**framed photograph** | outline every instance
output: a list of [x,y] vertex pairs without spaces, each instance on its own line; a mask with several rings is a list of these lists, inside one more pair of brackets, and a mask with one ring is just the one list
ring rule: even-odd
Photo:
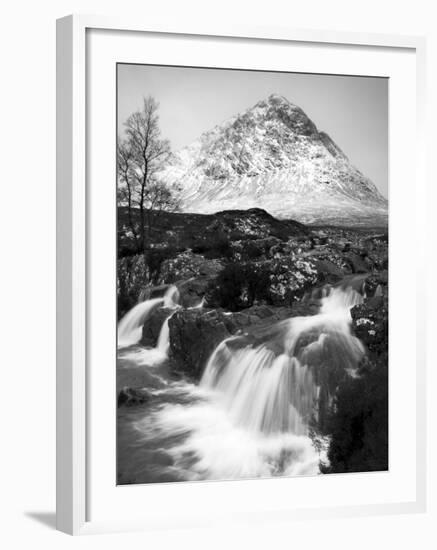
[[[218,523],[424,511],[426,500],[425,425],[424,258],[422,234],[425,185],[422,141],[424,46],[422,38],[271,29],[181,28],[84,16],[71,16],[58,21],[57,56],[58,309],[57,336],[57,528],[71,534],[116,530],[206,526]],[[414,266],[406,260],[413,250]]]

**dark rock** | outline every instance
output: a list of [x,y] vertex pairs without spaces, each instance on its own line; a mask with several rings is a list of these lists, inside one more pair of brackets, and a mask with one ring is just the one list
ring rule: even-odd
[[176,282],[176,285],[180,293],[180,297],[179,302],[181,306],[187,308],[198,307],[202,302],[207,292],[211,279],[207,277],[200,277],[198,278],[193,278],[183,281]]
[[168,290],[172,285],[168,284],[162,284],[160,285],[149,285],[144,288],[140,294],[140,301],[148,300],[155,298],[163,297]]
[[217,259],[206,259],[203,255],[194,253],[190,250],[181,253],[175,257],[164,261],[161,267],[160,282],[167,284],[173,284],[178,281],[188,280],[194,278],[205,278],[209,279],[215,277],[223,268],[223,262]]
[[317,269],[315,265],[311,260],[294,257],[274,259],[263,265],[264,269],[268,269],[270,282],[268,288],[269,298],[269,302],[278,306],[285,306],[290,305],[296,300],[302,298],[306,290],[314,285],[318,279]]
[[150,400],[150,395],[146,389],[140,389],[125,387],[118,393],[117,405],[118,407],[125,406],[134,406],[146,403]]
[[256,259],[267,256],[273,256],[283,249],[285,243],[276,237],[270,236],[265,238],[255,239],[246,239],[232,242],[233,253],[236,259],[246,261]]
[[291,307],[275,307],[264,305],[256,305],[246,309],[230,314],[226,311],[226,325],[231,334],[235,334],[244,330],[250,332],[265,326],[268,327],[284,319],[302,314],[302,308],[300,303],[296,303]]
[[284,240],[293,236],[304,235],[308,235],[310,232],[306,226],[294,220],[288,219],[278,219],[274,217],[266,211],[260,208],[253,208],[246,210],[230,210],[218,212],[214,215],[216,219],[220,221],[226,233],[234,240],[249,238],[263,238],[268,236],[272,236]]
[[216,310],[207,311],[197,310],[182,310],[177,312],[169,319],[171,355],[174,359],[177,366],[187,374],[198,379],[201,375],[204,368],[209,357],[215,348],[220,342],[231,334],[226,325],[226,315]]
[[300,313],[290,308],[284,307],[271,307],[263,305],[258,305],[241,311],[232,313],[221,310],[181,310],[176,312],[169,321],[171,349],[171,355],[173,362],[173,367],[197,379],[200,378],[210,356],[219,343],[233,335],[247,335],[251,342],[265,334],[277,322]]
[[381,307],[383,307],[384,303],[384,300],[382,295],[377,295],[367,299],[365,303],[367,308],[375,310]]
[[319,259],[314,261],[315,267],[317,271],[319,281],[325,283],[333,284],[339,281],[344,277],[345,273],[341,268],[332,261],[327,259]]
[[121,258],[117,260],[117,315],[119,319],[133,307],[138,303],[138,299],[142,290],[149,280],[149,270],[144,260],[144,255],[140,254]]
[[371,353],[380,356],[386,354],[388,349],[388,296],[377,296],[351,309],[352,323],[353,329],[356,335],[365,345]]
[[145,322],[143,326],[142,338],[140,343],[144,346],[151,347],[155,347],[163,324],[167,318],[171,314],[173,310],[166,308],[159,308],[154,310],[149,318]]
[[345,262],[349,264],[353,273],[365,273],[369,271],[369,266],[366,262],[363,256],[358,254],[354,252],[349,252],[344,254],[344,258]]
[[388,270],[384,270],[380,272],[373,273],[368,277],[366,281],[366,285],[365,289],[368,296],[373,296],[378,293],[384,295],[388,293]]
[[309,259],[293,256],[239,263],[235,262],[229,263],[212,283],[207,295],[207,304],[213,307],[222,308],[233,311],[238,311],[263,303],[280,307],[289,306],[294,302],[300,300],[308,289],[318,281],[317,271],[313,262]]
[[165,261],[162,266],[161,271],[161,282],[169,284],[175,284],[180,292],[179,302],[182,307],[194,307],[198,306],[205,294],[208,287],[211,283],[224,268],[223,262],[217,259],[208,259],[199,254],[194,254],[190,249],[171,259]]

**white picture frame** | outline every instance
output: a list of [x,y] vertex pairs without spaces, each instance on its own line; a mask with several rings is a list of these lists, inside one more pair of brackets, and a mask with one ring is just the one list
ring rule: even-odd
[[[109,511],[97,515],[96,520],[90,512],[90,491],[95,471],[91,449],[96,430],[90,428],[90,413],[93,401],[91,368],[92,340],[90,336],[92,291],[90,272],[92,241],[89,231],[96,213],[92,208],[91,169],[89,165],[87,137],[87,122],[93,103],[88,96],[90,73],[95,67],[87,58],[92,41],[86,36],[93,30],[109,33],[107,39],[111,41],[111,33],[135,33],[135,37],[148,35],[170,41],[165,57],[170,60],[172,52],[171,40],[175,37],[193,37],[240,42],[266,45],[313,44],[320,48],[328,47],[394,50],[411,54],[414,58],[415,73],[412,85],[417,101],[412,119],[416,126],[413,133],[416,154],[408,168],[415,171],[415,225],[411,242],[415,242],[418,257],[416,264],[422,272],[417,274],[417,281],[424,280],[425,256],[418,238],[422,221],[420,214],[425,208],[424,146],[423,141],[424,106],[425,40],[420,37],[347,33],[273,28],[231,27],[227,28],[201,27],[179,28],[173,25],[92,16],[72,15],[57,21],[57,528],[71,535],[106,531],[206,525],[210,523],[208,519],[166,511],[157,503],[153,518],[145,513],[120,517]],[[253,500],[254,481],[238,482],[233,492],[247,492],[247,502],[254,502],[240,516],[230,510],[222,515],[221,520],[247,521],[377,514],[424,512],[426,505],[426,416],[425,383],[426,376],[424,310],[424,287],[417,282],[414,304],[417,313],[415,346],[415,370],[414,415],[415,433],[413,454],[415,463],[413,497],[405,499],[388,498],[386,502],[356,502],[352,505],[323,506],[308,508],[285,503],[276,509],[271,510]],[[185,488],[198,495],[206,496],[211,484],[204,483]],[[169,486],[153,486],[153,495],[171,493]],[[406,204],[400,200],[391,203],[391,217]],[[231,486],[226,482],[214,482],[214,491],[221,491],[220,486]],[[331,490],[339,481],[334,475],[329,483]],[[143,491],[152,488],[144,486],[135,491]],[[283,480],[276,480],[275,491]],[[262,490],[271,491],[265,482]],[[391,172],[398,170],[392,162]],[[303,478],[296,483],[309,483]]]

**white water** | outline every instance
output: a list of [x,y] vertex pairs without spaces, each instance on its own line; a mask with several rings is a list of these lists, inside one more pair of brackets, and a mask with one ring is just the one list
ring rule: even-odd
[[[170,466],[159,466],[161,474],[171,479],[199,480],[204,479],[234,479],[291,475],[311,475],[319,473],[319,460],[326,456],[317,454],[308,435],[308,422],[316,407],[320,390],[317,378],[327,369],[338,368],[353,371],[364,351],[361,342],[351,334],[350,307],[362,302],[362,296],[351,288],[328,289],[323,295],[319,314],[309,317],[296,317],[275,324],[262,333],[255,342],[240,336],[224,340],[211,355],[199,387],[185,382],[172,383],[155,392],[161,403],[134,424],[146,449],[154,446],[171,457]],[[156,348],[168,349],[168,324],[162,328],[162,341]]]
[[168,289],[164,295],[164,300],[163,307],[173,309],[177,308],[179,304],[180,293],[176,286],[172,285]]
[[[313,475],[319,472],[319,456],[315,451],[309,438],[291,433],[282,433],[265,435],[237,426],[213,393],[188,385],[179,389],[190,403],[166,404],[150,415],[149,413],[138,421],[135,426],[146,448],[154,443],[171,457],[173,464],[167,468],[167,475],[171,477],[177,474],[177,479],[194,480],[216,480],[267,477],[282,475]],[[171,388],[162,393],[174,394],[174,389]]]
[[197,305],[187,308],[191,310],[198,309],[202,309],[205,305],[205,301],[206,303],[205,297],[202,297],[201,301],[200,301]]
[[166,357],[168,356],[168,353],[170,346],[169,319],[170,319],[171,315],[167,317],[162,326],[158,339],[156,348],[160,353]]
[[124,360],[130,361],[139,367],[144,366],[152,367],[160,365],[168,359],[168,354],[170,346],[169,320],[173,314],[172,312],[165,320],[161,328],[157,342],[156,347],[152,348],[139,346],[131,347],[128,349],[119,351],[119,358]]
[[155,298],[138,304],[127,313],[118,323],[118,347],[120,348],[134,345],[141,340],[143,324],[157,306],[163,303],[163,298]]
[[143,326],[145,322],[159,305],[166,308],[174,309],[178,306],[179,292],[175,286],[170,286],[163,297],[146,300],[133,307],[118,323],[118,348],[125,348],[137,344],[141,339]]
[[349,371],[355,368],[364,351],[362,344],[350,331],[350,307],[362,302],[362,296],[351,288],[346,289],[336,288],[323,298],[319,314],[306,317],[295,317],[275,325],[262,343],[256,346],[240,344],[237,338],[227,339],[217,347],[207,364],[201,383],[203,387],[218,392],[222,404],[235,424],[253,432],[269,434],[278,433],[292,433],[296,435],[305,435],[318,398],[317,370],[338,366]]

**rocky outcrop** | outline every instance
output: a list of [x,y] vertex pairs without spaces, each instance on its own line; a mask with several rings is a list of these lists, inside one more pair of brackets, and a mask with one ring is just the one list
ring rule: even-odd
[[155,347],[158,340],[161,329],[165,321],[169,316],[173,310],[166,308],[158,308],[153,311],[151,315],[146,321],[143,326],[142,334],[141,345],[148,347]]
[[189,249],[180,253],[173,258],[164,261],[161,267],[160,276],[161,283],[166,284],[173,284],[178,281],[201,277],[210,278],[215,276],[223,269],[223,265],[222,261],[215,259],[206,259],[203,255],[194,253]]
[[216,310],[212,310],[208,312],[201,312],[194,310],[182,310],[175,313],[169,321],[171,354],[172,358],[174,358],[176,367],[188,375],[197,379],[199,379],[208,358],[217,345],[230,334],[225,322],[225,317],[223,313]]
[[365,273],[369,271],[370,266],[368,262],[366,262],[366,257],[364,254],[360,254],[352,251],[344,254],[343,257],[344,262],[350,266],[351,273],[357,274],[361,273]]
[[219,343],[230,336],[252,333],[252,338],[257,338],[257,333],[277,322],[293,315],[300,314],[289,308],[276,308],[260,305],[238,312],[233,313],[215,309],[211,310],[179,310],[170,318],[169,322],[171,349],[172,367],[196,379],[200,378],[210,356]]
[[354,307],[351,311],[353,329],[356,335],[365,345],[372,355],[383,356],[388,352],[388,297],[386,293],[385,295],[379,295],[369,298],[362,304]]
[[383,271],[373,273],[367,277],[365,289],[368,296],[380,295],[379,296],[388,294],[388,270],[381,270]]
[[293,256],[286,258],[274,259],[263,264],[263,268],[269,272],[269,280],[268,293],[270,302],[274,305],[291,305],[296,299],[300,299],[304,294],[307,289],[315,285],[318,280],[318,276],[316,266],[311,260],[303,259]]
[[279,238],[270,236],[260,239],[250,239],[235,241],[231,243],[234,259],[246,261],[259,258],[263,256],[274,256],[276,252],[282,250],[284,243]]
[[322,258],[322,259],[313,260],[314,265],[318,275],[318,280],[323,283],[330,284],[334,284],[341,280],[344,277],[345,273],[338,265],[331,260]]
[[255,261],[229,263],[216,279],[212,281],[207,295],[207,304],[214,307],[220,307],[233,311],[245,309],[262,303],[280,307],[289,306],[303,297],[307,289],[315,285],[318,280],[317,270],[311,260],[303,259],[293,255]]
[[207,259],[203,255],[193,253],[190,249],[173,258],[166,260],[161,267],[161,274],[160,279],[162,283],[169,284],[175,284],[180,292],[180,296],[179,300],[182,307],[195,307],[199,305],[205,295],[207,289],[210,284],[224,268],[224,262],[217,259]]
[[117,314],[119,319],[137,303],[143,289],[149,280],[149,271],[144,259],[144,255],[138,255],[129,256],[118,259],[117,264],[117,299],[118,307]]

